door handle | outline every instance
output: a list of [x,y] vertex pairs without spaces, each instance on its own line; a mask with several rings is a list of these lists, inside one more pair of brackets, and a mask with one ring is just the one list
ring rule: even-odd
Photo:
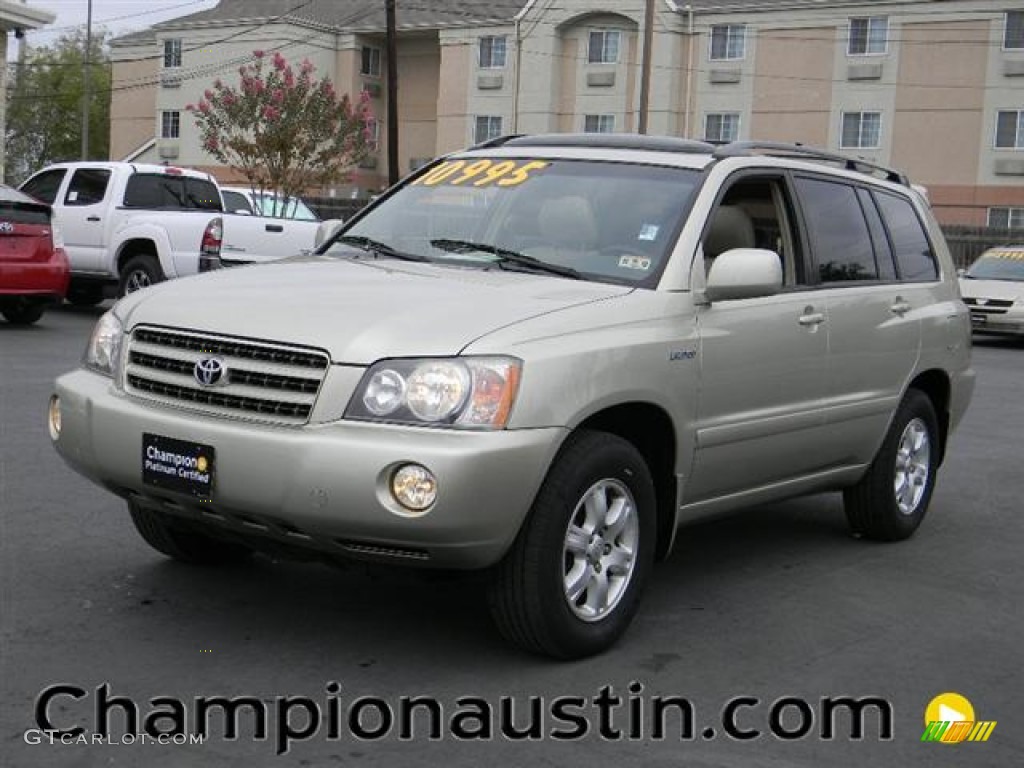
[[268,232],[273,232],[278,233],[283,232],[283,225],[267,224],[264,229]]
[[88,216],[86,220],[90,222],[98,222],[102,220],[99,216],[91,215],[92,216]]
[[798,320],[799,324],[806,327],[811,326],[811,327],[816,326],[824,322],[825,318],[824,313],[815,311],[813,307],[809,306],[804,309],[804,313]]
[[901,316],[913,309],[909,302],[905,301],[902,297],[897,297],[891,307],[891,312],[897,315]]

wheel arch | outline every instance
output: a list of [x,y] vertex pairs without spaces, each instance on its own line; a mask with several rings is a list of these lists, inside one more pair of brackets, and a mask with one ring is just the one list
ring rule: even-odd
[[920,391],[928,397],[935,411],[940,433],[939,460],[940,465],[944,461],[949,432],[950,418],[951,383],[947,373],[940,369],[930,369],[915,376],[908,385],[908,389],[915,389]]

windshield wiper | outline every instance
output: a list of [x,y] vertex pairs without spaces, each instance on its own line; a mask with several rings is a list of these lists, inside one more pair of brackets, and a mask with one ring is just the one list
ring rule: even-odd
[[403,260],[421,262],[430,261],[426,256],[400,251],[385,243],[365,236],[344,235],[338,238],[335,242],[351,245],[374,254]]
[[497,263],[502,268],[509,264],[513,264],[559,276],[575,279],[582,279],[581,274],[573,268],[549,263],[516,251],[485,243],[465,240],[443,238],[431,240],[430,244],[434,247],[446,251],[455,253],[482,252],[498,256]]

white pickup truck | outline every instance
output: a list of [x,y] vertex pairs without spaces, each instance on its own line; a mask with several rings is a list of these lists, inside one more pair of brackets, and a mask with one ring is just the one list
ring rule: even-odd
[[[115,287],[119,296],[165,279],[189,275],[222,267],[221,250],[232,244],[230,263],[269,261],[313,248],[317,226],[302,222],[310,232],[299,237],[285,231],[284,222],[243,215],[226,215],[221,192],[214,177],[198,171],[168,166],[118,162],[72,162],[48,166],[21,184],[21,191],[51,205],[65,236],[65,248],[71,267],[71,283],[67,294],[70,302],[81,305],[99,304]],[[284,238],[272,229],[280,225]]]

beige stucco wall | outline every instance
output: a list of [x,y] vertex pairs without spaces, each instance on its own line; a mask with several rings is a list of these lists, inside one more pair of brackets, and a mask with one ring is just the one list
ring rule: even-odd
[[122,49],[128,58],[142,60],[120,61],[115,60],[112,65],[112,85],[113,95],[110,110],[110,160],[121,160],[154,137],[154,112],[158,86],[153,83],[158,79],[159,65],[152,53],[152,46]]
[[760,140],[804,143],[823,147],[828,142],[832,95],[832,79],[828,76],[833,66],[833,30],[826,28],[768,30],[759,34],[754,75],[756,79],[751,108],[750,135]]
[[438,90],[437,113],[436,154],[443,154],[464,147],[467,143],[468,97],[468,89],[466,81],[475,49],[468,40],[457,38],[448,38],[442,33],[440,47],[439,83],[445,84]]

